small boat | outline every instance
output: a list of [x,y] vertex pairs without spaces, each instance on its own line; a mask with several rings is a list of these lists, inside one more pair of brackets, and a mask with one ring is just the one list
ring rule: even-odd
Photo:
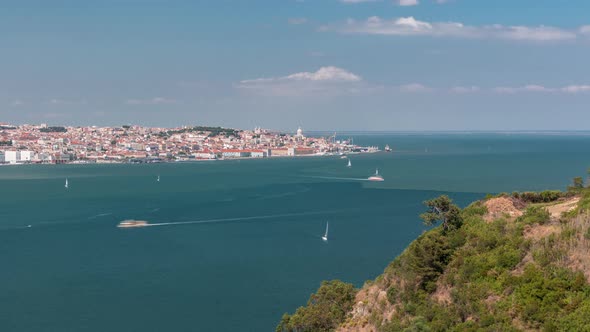
[[345,155],[341,155],[340,159],[346,159],[349,158]]
[[328,241],[328,221],[326,224],[326,230],[324,236],[322,236],[322,240],[324,241]]
[[379,182],[384,181],[384,178],[378,173],[378,169],[377,168],[375,174],[369,177],[368,180],[370,181],[374,181]]
[[157,182],[160,182],[160,175],[158,175],[157,178]]
[[386,151],[384,152],[391,152],[392,151],[389,145],[386,145],[384,150]]
[[148,225],[148,221],[135,220],[129,219],[131,220],[125,220],[121,222],[117,225],[117,227],[122,228],[143,227]]
[[33,226],[30,224],[25,227],[30,228]]
[[349,158],[348,161],[347,167],[349,167],[350,169],[351,165],[351,161]]
[[67,189],[68,187],[69,189],[68,180],[68,179],[66,178],[64,187]]

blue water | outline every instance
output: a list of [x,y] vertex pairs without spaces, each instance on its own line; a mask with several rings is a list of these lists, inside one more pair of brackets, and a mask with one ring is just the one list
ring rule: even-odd
[[[346,160],[334,157],[136,165],[80,165],[0,167],[0,329],[11,331],[272,331],[283,313],[304,304],[323,279],[338,278],[361,286],[363,282],[380,274],[388,263],[425,229],[417,217],[423,210],[421,202],[445,192],[462,206],[490,192],[521,190],[564,189],[571,177],[584,175],[590,163],[590,136],[520,135],[439,135],[356,135],[355,144],[391,145],[395,152],[352,156],[352,169],[345,168]],[[115,227],[122,219],[145,219],[152,223],[185,223],[135,229],[120,229]],[[378,168],[386,180],[383,184],[362,181]],[[325,244],[320,238],[329,219],[331,239]],[[63,187],[66,176],[71,187],[67,190]]]

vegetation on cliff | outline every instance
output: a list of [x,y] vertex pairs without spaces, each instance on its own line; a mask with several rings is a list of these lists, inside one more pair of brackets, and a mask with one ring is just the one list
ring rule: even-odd
[[[319,292],[313,295],[306,307],[299,308],[293,315],[285,315],[276,331],[472,331],[481,330],[504,331],[539,330],[548,331],[590,331],[590,256],[590,190],[577,178],[567,192],[518,193],[504,194],[474,203],[461,210],[445,195],[426,202],[427,212],[421,215],[427,225],[441,222],[439,226],[424,233],[387,267],[381,276],[361,288],[351,301],[349,292],[345,297],[328,296],[325,287],[353,288],[339,281],[322,285]],[[499,207],[509,207],[506,212],[490,211]],[[320,308],[316,303],[324,303],[325,307]],[[344,316],[338,310],[347,309]],[[320,326],[313,322],[328,322]]]

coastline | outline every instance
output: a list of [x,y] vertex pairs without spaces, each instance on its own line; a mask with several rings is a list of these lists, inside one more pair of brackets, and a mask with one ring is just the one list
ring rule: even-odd
[[130,159],[126,160],[89,161],[77,160],[70,162],[53,163],[41,162],[37,163],[33,162],[23,163],[0,163],[0,166],[16,166],[39,165],[55,166],[56,165],[95,165],[99,164],[103,165],[120,164],[148,164],[171,163],[189,163],[212,162],[219,162],[237,160],[257,160],[280,159],[288,159],[316,157],[320,158],[329,157],[338,157],[352,155],[383,153],[389,153],[381,150],[373,150],[375,151],[356,152],[340,154],[336,154],[332,153],[328,154],[310,154],[289,156],[287,155],[283,155],[264,157],[236,157],[214,158],[210,159],[202,158],[196,159],[198,158],[183,160],[156,160],[134,161]]

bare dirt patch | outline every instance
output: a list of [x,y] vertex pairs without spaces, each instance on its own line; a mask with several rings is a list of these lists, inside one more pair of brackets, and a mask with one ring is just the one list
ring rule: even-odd
[[523,235],[525,239],[532,239],[537,241],[550,235],[556,233],[560,232],[560,226],[556,224],[548,224],[544,225],[536,225],[525,228]]
[[554,220],[558,220],[560,219],[562,214],[566,212],[568,212],[576,208],[578,201],[579,203],[580,197],[574,197],[572,198],[560,203],[548,206],[547,207],[548,212],[551,214],[551,218]]
[[484,216],[484,220],[489,222],[502,217],[507,216],[511,218],[516,218],[522,215],[522,211],[516,208],[514,203],[512,199],[505,197],[498,197],[487,200],[483,203],[487,209],[488,213]]

